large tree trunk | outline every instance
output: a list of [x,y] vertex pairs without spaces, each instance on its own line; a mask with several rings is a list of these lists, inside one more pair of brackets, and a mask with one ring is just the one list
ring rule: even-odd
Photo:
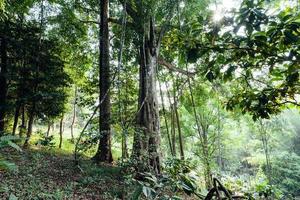
[[63,129],[64,127],[63,126],[64,114],[61,118],[60,123],[59,136],[60,136],[59,141],[59,148],[63,147],[62,146],[62,142],[63,136],[62,138],[63,134]]
[[100,30],[100,55],[99,59],[100,67],[99,65],[100,75],[100,99],[99,97],[100,107],[99,128],[100,140],[97,152],[93,159],[98,162],[106,162],[111,163],[113,160],[111,150],[111,129],[110,124],[111,120],[110,111],[111,107],[110,102],[110,90],[109,92],[110,84],[110,80],[109,49],[109,37],[108,16],[109,0],[101,0],[100,3],[101,12],[100,13],[101,17]]
[[6,100],[8,87],[7,84],[7,42],[5,36],[2,36],[1,39],[1,45],[0,50],[1,58],[0,81],[0,136],[3,135],[5,123],[6,109]]
[[[138,170],[151,170],[156,173],[160,173],[160,155],[159,151],[160,139],[160,131],[159,114],[157,98],[156,93],[156,70],[158,50],[156,44],[153,21],[154,20],[150,20],[150,27],[147,34],[145,34],[140,49],[140,74],[139,97],[138,108],[137,125],[139,129],[135,133],[134,138],[133,155],[137,160],[143,164],[144,168]],[[150,169],[146,169],[150,167]]]

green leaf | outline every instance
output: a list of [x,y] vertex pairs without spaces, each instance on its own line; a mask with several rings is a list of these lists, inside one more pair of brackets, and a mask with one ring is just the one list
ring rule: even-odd
[[143,186],[143,190],[142,188],[143,194],[146,196],[144,197],[151,198],[152,198],[153,194],[157,193],[154,191],[155,190],[149,187]]
[[10,141],[7,142],[8,146],[9,146],[21,152],[22,150],[18,145]]
[[142,193],[143,192],[142,187],[143,186],[138,186],[138,187],[134,192],[131,198],[131,200],[139,200]]
[[17,166],[13,163],[9,162],[5,160],[0,160],[0,169],[10,171],[15,171],[17,170]]

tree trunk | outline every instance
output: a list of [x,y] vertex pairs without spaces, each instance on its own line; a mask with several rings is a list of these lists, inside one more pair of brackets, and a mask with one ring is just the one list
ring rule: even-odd
[[205,176],[205,183],[206,187],[208,190],[212,188],[212,175],[211,171],[210,160],[209,161],[206,157],[205,166],[204,174]]
[[16,133],[16,131],[18,123],[19,115],[21,107],[21,105],[19,101],[18,102],[17,100],[16,105],[17,103],[15,112],[14,117],[13,129],[12,134],[15,135]]
[[7,84],[7,42],[5,36],[2,36],[1,39],[1,43],[0,50],[1,58],[0,81],[0,136],[3,135],[4,131],[5,124],[6,108],[6,100],[8,87]]
[[22,108],[22,117],[21,126],[19,128],[19,137],[22,138],[23,137],[23,133],[24,133],[26,129],[26,125],[25,112],[25,107],[23,104],[21,110]]
[[[28,128],[25,141],[24,144],[24,148],[28,147],[29,141],[32,134],[32,129],[34,120],[36,113],[36,107],[37,101],[36,97],[33,97],[32,101],[32,105],[31,109],[29,113]],[[40,59],[39,54],[37,54],[35,62],[36,66],[36,69],[33,82],[33,90],[35,94],[38,93],[38,85],[40,66]],[[44,25],[44,0],[42,0],[40,6],[40,28],[41,28],[39,36],[39,41],[38,50],[41,50],[42,38],[42,34],[43,34],[42,30]]]
[[185,158],[184,153],[183,140],[182,136],[181,127],[180,123],[178,110],[177,106],[177,102],[175,100],[174,104],[174,108],[176,120],[178,131],[179,142],[180,152],[180,156],[181,160],[184,160]]
[[74,140],[74,126],[76,118],[76,111],[77,95],[77,87],[75,84],[75,91],[74,98],[73,109],[73,113],[72,122],[70,127],[71,131],[71,137],[73,143]]
[[63,132],[63,125],[64,115],[62,115],[60,122],[59,137],[60,135],[59,144],[59,145],[60,150],[62,146]]
[[100,67],[99,65],[100,77],[100,99],[99,97],[100,107],[99,128],[100,140],[97,152],[93,159],[97,162],[106,162],[111,163],[113,160],[111,150],[111,129],[110,125],[111,119],[110,121],[111,116],[110,111],[111,107],[110,102],[110,96],[109,92],[110,84],[110,80],[109,49],[109,37],[108,16],[109,0],[101,0],[100,3],[101,12],[100,13],[101,19],[100,28],[99,26],[100,32],[100,54],[99,61]]
[[210,163],[211,161],[209,153],[208,145],[208,141],[207,130],[205,127],[203,130],[203,147],[203,151],[204,163],[205,168],[204,172],[205,176],[205,180],[206,188],[209,189],[212,187],[212,176]]
[[124,159],[128,158],[128,154],[127,141],[127,130],[123,130],[122,137],[122,159]]
[[35,102],[33,106],[32,104],[33,108],[32,106],[30,113],[29,111],[28,122],[28,127],[25,140],[23,147],[24,145],[24,148],[27,148],[28,147],[30,138],[32,134],[33,123],[34,121],[35,113],[34,109],[35,111]]
[[222,152],[222,145],[221,141],[222,143],[221,132],[221,121],[220,110],[220,106],[218,103],[217,111],[218,109],[218,113],[217,132],[218,136],[217,137],[217,148],[218,152],[217,157],[217,161],[220,171],[224,171],[224,166]]
[[266,163],[266,173],[269,183],[272,184],[272,170],[270,157],[268,141],[268,134],[265,126],[262,120],[260,120],[260,133],[262,142],[265,155]]
[[172,142],[172,148],[174,152],[173,151],[174,155],[172,155],[176,158],[177,157],[176,154],[176,134],[175,119],[175,114],[174,105],[175,104],[171,105],[171,126]]
[[52,122],[49,121],[48,124],[46,135],[46,137],[49,137],[51,127],[52,123]]
[[[161,84],[159,79],[158,82],[160,91],[160,95],[162,104],[162,110],[164,118],[165,125],[166,129],[167,137],[170,150],[171,155],[174,156],[172,143],[171,138],[169,131],[169,127],[168,122],[166,111],[164,103],[164,100]],[[167,88],[166,88],[167,90],[169,89]]]
[[[160,134],[159,113],[156,92],[156,70],[158,50],[156,43],[155,37],[153,20],[151,18],[149,32],[144,35],[140,49],[140,69],[139,92],[138,112],[137,121],[138,130],[135,133],[134,137],[133,152],[133,156],[144,166],[138,170],[151,170],[156,173],[160,173],[160,155],[159,151],[160,139]],[[150,169],[146,169],[150,167]]]

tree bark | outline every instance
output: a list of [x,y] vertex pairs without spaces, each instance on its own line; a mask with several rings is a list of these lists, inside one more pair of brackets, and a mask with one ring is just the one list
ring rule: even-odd
[[59,142],[59,146],[60,150],[62,146],[62,142],[63,136],[62,138],[63,134],[63,127],[64,129],[63,125],[64,115],[62,115],[60,122],[59,136],[60,136]]
[[1,45],[0,49],[1,59],[0,80],[0,136],[3,135],[4,131],[5,124],[6,108],[6,100],[8,87],[7,84],[7,59],[8,61],[7,54],[7,42],[5,36],[2,36],[1,39]]
[[[150,20],[149,32],[145,32],[140,49],[140,66],[139,95],[138,110],[137,123],[138,129],[135,133],[134,137],[133,156],[139,160],[144,166],[141,170],[151,170],[156,173],[160,173],[160,155],[159,151],[160,139],[160,128],[159,113],[156,92],[156,70],[158,50],[156,43],[154,28],[153,19]],[[146,169],[149,167],[150,165],[150,169]]]
[[100,100],[99,98],[100,106],[99,129],[100,139],[98,149],[96,154],[93,159],[97,162],[106,162],[110,163],[113,161],[111,149],[111,129],[110,125],[111,119],[110,121],[111,115],[110,110],[111,110],[109,89],[110,87],[110,80],[109,49],[109,30],[108,23],[109,9],[108,11],[109,5],[109,0],[100,0],[100,11],[101,21],[99,29],[100,29],[100,43],[99,47],[100,51],[99,64],[100,78],[99,76],[100,82]]

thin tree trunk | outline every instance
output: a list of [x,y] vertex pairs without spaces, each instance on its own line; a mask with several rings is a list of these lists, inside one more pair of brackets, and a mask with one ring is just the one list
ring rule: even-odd
[[23,104],[21,109],[22,111],[21,126],[19,128],[19,137],[22,138],[23,137],[23,133],[24,133],[26,129],[26,125],[25,112],[25,107]]
[[206,188],[209,189],[212,187],[212,176],[210,164],[211,159],[210,158],[208,147],[208,142],[207,133],[207,129],[203,130],[203,152],[205,167],[205,178]]
[[6,110],[6,100],[8,87],[7,84],[7,42],[5,36],[2,36],[1,39],[1,44],[0,48],[1,60],[0,79],[0,136],[3,135],[4,131],[5,124]]
[[[176,92],[174,89],[174,96],[173,94],[174,100],[175,113],[176,117],[177,125],[179,138],[180,154],[181,161],[182,160],[186,159],[185,158],[184,154],[183,139],[182,135],[180,122],[179,117],[177,101]],[[180,1],[178,0],[177,3],[176,9],[177,11],[178,23],[180,31],[182,31],[180,11]],[[176,88],[178,92],[179,91],[178,84]],[[180,58],[180,54],[178,54],[178,61]],[[188,78],[188,80],[190,86],[190,81]],[[180,52],[180,49],[177,50]],[[192,93],[192,91],[190,92]],[[192,96],[192,94],[190,95]]]
[[[18,86],[18,95],[16,103],[16,108],[14,118],[13,131],[13,135],[17,134],[16,133],[16,130],[18,125],[18,121],[21,109],[23,108],[24,111],[24,101],[22,100],[24,97],[24,78],[27,76],[24,73],[24,61],[23,59],[20,66],[21,66],[20,74],[22,78],[20,80],[20,84]],[[23,124],[23,121],[22,122]]]
[[70,127],[71,131],[71,138],[73,142],[74,140],[74,126],[76,118],[76,111],[77,95],[77,87],[75,84],[75,91],[74,98],[73,109],[73,113],[72,122]]
[[63,147],[62,146],[63,132],[64,127],[63,126],[64,115],[62,115],[60,122],[59,137],[60,135],[59,144],[59,148]]
[[170,141],[172,148],[171,147],[172,151],[172,156],[176,157],[176,137],[175,126],[174,109],[174,105],[171,98],[171,94],[168,88],[169,88],[168,84],[166,83],[165,82],[167,93],[167,97],[169,102],[170,108],[169,107],[170,111]]
[[[193,91],[191,83],[190,78],[188,78],[188,83],[191,101],[194,116],[197,128],[197,130],[201,144],[203,156],[204,156],[203,160],[203,164],[205,167],[204,176],[205,174],[205,181],[207,189],[210,189],[212,185],[211,169],[210,168],[209,162],[210,160],[208,159],[209,155],[208,149],[207,130],[206,125],[201,122],[200,122],[198,114],[196,108]],[[186,70],[187,68],[187,60],[186,62]]]
[[171,125],[172,141],[172,146],[175,159],[176,157],[176,133],[175,116],[174,105],[175,104],[171,105]]
[[218,116],[217,135],[218,133],[217,139],[218,153],[217,158],[217,162],[220,170],[223,171],[224,169],[223,161],[222,157],[221,136],[221,121],[220,110],[220,106],[219,103],[217,108],[218,110]]
[[28,147],[30,138],[32,134],[33,123],[34,121],[35,113],[34,109],[35,111],[35,102],[33,106],[32,104],[33,107],[32,107],[28,117],[29,118],[28,121],[28,127],[25,140],[23,147],[24,145],[24,148],[27,148]]
[[21,107],[21,105],[19,101],[17,101],[16,109],[15,111],[14,118],[13,129],[12,134],[15,135],[16,133],[16,131],[18,123],[19,115]]
[[175,100],[174,107],[175,114],[177,126],[179,139],[180,155],[181,160],[184,160],[185,158],[184,153],[183,140],[182,136],[181,127],[180,123],[178,110],[177,106],[177,102]]
[[[174,106],[174,112],[176,120],[177,130],[178,130],[179,144],[180,156],[181,160],[184,160],[184,154],[183,141],[180,122],[179,116],[177,99],[178,97],[176,93],[176,89],[178,92],[179,90],[177,83],[177,81],[175,85],[174,83],[173,98],[174,104],[173,108]],[[174,76],[173,79],[174,81]]]
[[100,67],[99,65],[100,77],[100,98],[99,102],[103,102],[100,106],[99,129],[100,140],[97,152],[93,159],[98,162],[106,162],[111,163],[113,160],[111,149],[111,129],[110,125],[111,119],[110,121],[111,115],[110,110],[111,110],[109,89],[110,87],[110,75],[109,52],[109,35],[108,16],[109,0],[101,0],[100,3],[101,12],[100,10],[101,21],[100,28],[99,26],[100,32],[100,54],[99,61]]
[[268,144],[267,131],[265,128],[263,123],[261,119],[260,121],[261,131],[260,135],[261,133],[261,138],[262,142],[265,155],[266,163],[266,174],[269,182],[271,185],[272,173],[271,164],[269,150]]
[[51,127],[52,123],[53,122],[49,121],[48,124],[46,135],[46,137],[49,137]]
[[122,159],[124,159],[128,158],[128,154],[127,141],[127,130],[126,132],[122,134]]
[[[171,155],[174,156],[174,154],[171,138],[169,128],[167,117],[167,115],[165,107],[163,94],[161,84],[159,80],[158,81],[160,91],[160,95],[162,104],[162,108],[164,119],[165,124],[166,128],[167,137],[170,150]],[[168,88],[167,89],[168,91]]]

